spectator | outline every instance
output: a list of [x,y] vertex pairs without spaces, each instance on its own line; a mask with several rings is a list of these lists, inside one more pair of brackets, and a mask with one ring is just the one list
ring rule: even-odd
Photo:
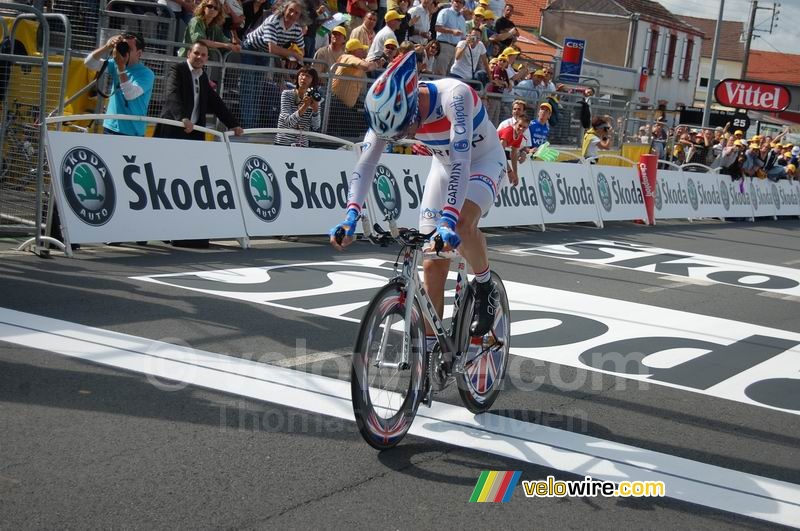
[[553,112],[552,104],[545,102],[540,103],[538,108],[537,119],[531,122],[529,128],[529,135],[534,152],[548,140],[549,132],[549,127],[548,122]]
[[194,11],[194,15],[186,29],[183,41],[185,46],[179,50],[178,56],[186,58],[188,47],[196,42],[203,42],[210,48],[221,49],[238,52],[242,49],[238,42],[238,36],[234,36],[233,41],[223,34],[222,27],[225,17],[220,0],[203,0]]
[[269,9],[271,4],[271,0],[246,0],[243,4],[243,11],[245,19],[243,30],[243,35],[246,35],[263,23],[265,17],[269,16]]
[[316,50],[316,41],[318,32],[322,24],[333,17],[330,13],[324,0],[302,0],[304,3],[303,16],[300,23],[304,26],[304,57],[311,59],[314,57]]
[[518,180],[518,169],[517,165],[519,158],[519,150],[522,148],[524,139],[524,132],[528,127],[530,120],[525,114],[517,118],[513,125],[506,126],[498,130],[498,135],[502,145],[506,150],[510,149],[510,153],[506,151],[506,158],[510,163],[507,169],[509,180],[512,183]]
[[498,42],[503,49],[513,45],[519,35],[519,32],[515,24],[511,19],[514,13],[514,8],[512,4],[506,4],[502,12],[502,16],[495,21],[494,26],[495,35],[491,38]]
[[786,175],[788,180],[793,181],[797,179],[796,168],[797,168],[796,164],[791,163],[787,165],[786,170]]
[[762,176],[763,170],[764,162],[760,157],[760,144],[757,142],[751,142],[745,154],[745,159],[742,167],[742,171],[745,176],[751,177],[765,177],[765,174]]
[[374,37],[374,29],[377,22],[377,15],[375,14],[378,8],[378,4],[377,0],[347,0],[347,12],[351,17],[350,23],[351,33],[351,38],[357,38],[368,47],[372,39],[370,37],[369,42],[364,42],[360,36],[355,36],[352,34],[355,29],[360,26],[369,13],[374,15],[372,23],[368,29]]
[[[298,24],[302,11],[302,6],[298,0],[289,0],[288,2],[276,4],[272,14],[259,26],[246,36],[243,45],[245,51],[266,52],[301,64],[304,54],[303,49],[304,43],[302,27]],[[269,86],[265,76],[255,69],[243,69],[240,76],[240,99],[242,122],[246,128],[254,127],[260,122],[259,113],[264,113],[264,88]],[[262,67],[267,66],[267,58],[245,53],[241,59],[242,64]]]
[[211,88],[208,76],[203,69],[208,60],[208,46],[199,40],[190,49],[187,60],[171,65],[167,77],[167,88],[163,111],[160,117],[183,122],[184,128],[160,124],[156,125],[154,137],[194,140],[204,140],[204,133],[194,130],[195,125],[206,126],[206,115],[210,111],[238,136],[243,132],[238,122],[228,109],[218,94]]
[[719,168],[721,174],[729,175],[732,179],[741,178],[741,168],[738,164],[738,160],[743,144],[741,140],[736,140],[732,135],[727,141],[718,158],[712,164],[712,168]]
[[402,16],[399,26],[395,31],[395,36],[399,43],[407,41],[410,34],[411,18],[408,13],[409,7],[409,0],[397,0],[394,9],[396,11]]
[[[172,12],[176,20],[182,21],[184,25],[188,25],[193,17],[193,12],[195,8],[195,2],[192,0],[158,0],[158,4],[167,6]],[[176,24],[176,32],[174,37],[170,37],[177,41],[180,39],[179,27]],[[72,17],[70,20],[74,20]]]
[[398,55],[399,45],[396,39],[390,38],[385,41],[384,46],[382,57],[386,64],[390,64]]
[[370,46],[375,37],[375,31],[374,29],[377,23],[377,16],[375,12],[369,11],[364,17],[362,24],[352,29],[350,37],[352,39],[357,39],[369,49]]
[[423,55],[422,63],[420,66],[420,72],[429,73],[433,73],[435,65],[436,58],[440,52],[440,46],[438,41],[432,39],[425,45]]
[[480,39],[486,49],[488,55],[489,41],[489,29],[485,17],[485,9],[479,5],[473,13],[472,20],[466,21],[465,26],[468,34],[473,28],[477,28],[480,32]]
[[659,118],[655,123],[653,127],[651,145],[651,152],[657,156],[661,160],[666,160],[667,155],[666,151],[667,133],[665,129],[665,123]]
[[437,58],[434,69],[434,73],[438,75],[445,75],[449,71],[450,67],[454,60],[456,46],[464,37],[466,33],[466,22],[460,11],[464,8],[464,0],[451,0],[451,6],[440,10],[437,15],[435,27],[436,31],[436,38],[440,44],[440,53]]
[[778,164],[778,160],[780,156],[782,146],[781,146],[780,142],[774,142],[770,144],[771,149],[767,152],[765,160],[764,169],[766,175],[770,180],[775,181],[786,178],[786,168]]
[[[605,117],[597,116],[592,119],[591,127],[584,135],[582,146],[582,156],[584,159],[599,156],[599,149],[608,150],[611,146],[611,135],[612,127],[610,123]],[[597,163],[597,157],[590,161],[592,165]]]
[[[297,71],[294,79],[295,87],[284,90],[281,95],[281,108],[278,123],[278,128],[285,129],[295,129],[303,131],[318,131],[321,125],[320,112],[320,100],[314,97],[319,95],[319,77],[316,70],[308,66],[304,66]],[[308,139],[302,134],[297,135],[283,132],[276,135],[275,144],[308,147]]]
[[368,61],[378,61],[384,54],[384,45],[389,38],[398,41],[394,31],[399,27],[404,16],[394,10],[390,10],[385,14],[384,19],[386,24],[375,36],[370,46],[366,57]]
[[334,75],[331,85],[332,96],[329,121],[332,130],[341,137],[352,137],[364,132],[352,120],[353,113],[362,93],[366,87],[364,80],[367,72],[374,71],[376,64],[365,60],[367,47],[357,39],[351,38],[345,45],[346,53],[341,56],[338,63],[334,68]]
[[455,51],[454,62],[450,70],[450,76],[467,81],[475,80],[481,83],[481,89],[488,83],[488,76],[489,66],[485,48],[480,39],[480,28],[473,28],[465,40],[460,41],[457,45]]
[[[512,112],[510,117],[500,122],[497,127],[498,131],[503,128],[514,125],[518,119],[524,116],[527,117],[527,102],[521,99],[513,101],[512,108]],[[530,131],[528,127],[523,131],[524,138],[522,143],[521,158],[526,154],[531,146]]]
[[232,39],[237,39],[233,42],[239,43],[241,38],[244,36],[243,29],[245,23],[245,19],[243,7],[241,0],[224,0],[223,9],[225,16],[225,20],[222,26],[224,33]]
[[314,60],[318,61],[313,65],[319,74],[324,74],[330,69],[331,65],[335,64],[345,51],[345,46],[347,34],[346,29],[342,26],[338,26],[332,29],[330,35],[330,42],[328,46],[321,48],[315,53]]
[[490,76],[490,81],[486,88],[487,96],[486,105],[490,120],[494,123],[499,123],[500,110],[503,93],[507,91],[510,84],[506,68],[507,68],[508,58],[502,54],[494,59],[494,65],[490,64],[491,69]]
[[[145,46],[144,39],[138,34],[125,33],[110,38],[107,43],[91,52],[84,61],[87,68],[93,71],[99,71],[104,63],[99,58],[111,52],[112,60],[106,62],[111,85],[117,88],[109,98],[106,113],[111,114],[122,114],[140,116],[146,116],[152,93],[155,76],[154,72],[142,63],[141,59]],[[144,136],[146,129],[146,123],[127,120],[107,119],[103,122],[104,132],[108,134],[134,136]],[[118,47],[125,42],[128,48],[127,54],[121,53]]]
[[527,76],[518,83],[512,88],[512,94],[516,97],[531,103],[535,103],[541,99],[541,93],[535,84],[534,77],[534,72],[529,71]]
[[410,8],[408,12],[410,19],[410,35],[409,39],[416,44],[425,44],[431,37],[431,32],[430,17],[436,6],[436,0],[422,0],[422,2]]

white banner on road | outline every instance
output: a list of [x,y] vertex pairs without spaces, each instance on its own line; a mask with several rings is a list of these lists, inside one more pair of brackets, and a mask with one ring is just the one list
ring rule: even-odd
[[640,180],[636,168],[630,168],[611,166],[590,165],[591,173],[594,177],[598,197],[599,213],[604,221],[647,219],[647,215]]
[[60,216],[71,243],[244,237],[245,233],[236,186],[232,179],[228,153],[224,143],[74,133],[50,131],[47,135],[50,153],[50,166],[59,201]]

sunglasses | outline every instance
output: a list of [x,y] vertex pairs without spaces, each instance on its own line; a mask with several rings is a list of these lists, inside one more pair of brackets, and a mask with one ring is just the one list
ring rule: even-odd
[[208,9],[216,11],[219,11],[219,7],[215,5],[207,4],[204,6],[207,10]]

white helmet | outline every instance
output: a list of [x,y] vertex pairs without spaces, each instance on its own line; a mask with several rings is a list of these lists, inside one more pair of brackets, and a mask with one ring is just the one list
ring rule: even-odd
[[396,140],[403,137],[411,124],[418,119],[418,94],[416,60],[416,53],[412,51],[394,61],[389,67],[373,84],[367,93],[365,100],[365,112],[368,125],[380,138],[387,140]]

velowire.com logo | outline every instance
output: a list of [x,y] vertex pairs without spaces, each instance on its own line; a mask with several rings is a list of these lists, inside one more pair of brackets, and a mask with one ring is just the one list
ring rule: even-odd
[[511,498],[521,476],[521,471],[483,471],[481,474],[470,498],[469,502],[508,502]]
[[256,156],[250,156],[244,163],[242,170],[242,180],[244,193],[249,207],[257,217],[266,222],[272,222],[280,215],[281,195],[276,176],[269,164],[263,158]]
[[392,219],[399,219],[402,209],[402,205],[399,186],[396,179],[390,170],[386,167],[382,165],[378,165],[376,172],[376,177],[373,181],[373,196],[377,203],[380,210],[384,216],[391,216]]
[[108,222],[113,215],[116,204],[116,195],[113,179],[105,162],[93,151],[84,147],[75,147],[64,156],[61,167],[61,182],[67,202],[73,212],[84,222],[93,226],[101,226]]

